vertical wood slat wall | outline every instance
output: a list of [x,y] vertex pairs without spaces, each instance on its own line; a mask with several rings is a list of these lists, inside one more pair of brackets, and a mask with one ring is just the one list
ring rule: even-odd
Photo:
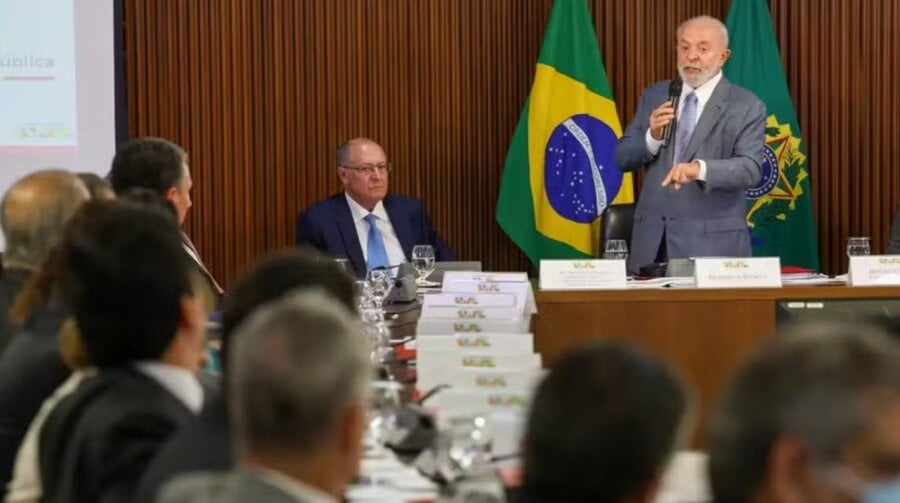
[[[481,259],[490,270],[526,270],[529,263],[496,225],[493,213],[506,150],[530,86],[552,0],[128,0],[125,6],[129,135],[168,137],[188,149],[195,183],[194,204],[186,225],[213,272],[226,284],[262,253],[293,244],[295,216],[299,210],[339,190],[334,167],[334,146],[351,136],[368,136],[382,143],[397,169],[391,177],[392,190],[425,199],[436,227],[464,259]],[[769,0],[777,35],[809,157],[823,266],[831,273],[843,272],[846,236],[871,235],[875,252],[884,248],[893,210],[900,196],[900,175],[891,151],[900,141],[898,83],[900,0]],[[674,74],[673,22],[704,13],[724,18],[729,0],[588,0],[622,122],[627,124],[645,85]]]

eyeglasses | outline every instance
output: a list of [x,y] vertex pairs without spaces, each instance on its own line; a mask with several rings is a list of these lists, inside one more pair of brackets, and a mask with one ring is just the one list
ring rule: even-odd
[[376,171],[380,174],[389,174],[392,170],[392,165],[389,161],[385,163],[373,164],[365,164],[357,166],[342,165],[343,168],[354,170],[362,174],[372,176]]

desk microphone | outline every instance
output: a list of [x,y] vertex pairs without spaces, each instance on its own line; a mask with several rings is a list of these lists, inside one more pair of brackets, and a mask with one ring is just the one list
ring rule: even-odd
[[[668,99],[677,114],[678,107],[683,85],[681,78],[676,78],[671,81],[669,87],[669,94]],[[667,147],[673,135],[676,128],[676,120],[674,117],[671,122],[664,127],[663,134],[662,147]]]

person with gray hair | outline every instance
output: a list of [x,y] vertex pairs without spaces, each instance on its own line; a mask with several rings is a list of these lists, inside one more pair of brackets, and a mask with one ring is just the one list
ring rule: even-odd
[[729,82],[721,70],[730,55],[727,30],[720,20],[705,15],[685,20],[678,28],[676,34],[676,56],[678,79],[659,81],[647,88],[641,96],[636,114],[620,139],[615,152],[615,163],[622,171],[631,172],[645,168],[645,180],[636,209],[628,266],[630,272],[638,274],[643,267],[677,258],[716,256],[744,257],[751,255],[750,236],[746,221],[746,191],[760,182],[765,144],[766,107],[752,92]]
[[712,491],[715,503],[870,502],[900,502],[900,344],[876,328],[864,325],[833,322],[797,326],[781,334],[755,352],[736,373],[711,421],[709,471]]
[[232,414],[239,467],[230,473],[219,475],[189,475],[175,479],[161,490],[156,501],[165,503],[238,502],[250,501],[319,503],[340,501],[347,486],[356,475],[362,452],[362,435],[366,425],[366,405],[368,384],[372,371],[360,324],[352,312],[317,288],[291,295],[259,309],[235,333],[230,355],[229,396],[233,401]]
[[78,208],[91,197],[89,193],[77,175],[61,170],[42,170],[28,175],[15,182],[4,195],[0,207],[0,223],[5,241],[2,271],[0,278],[0,355],[21,326],[10,318],[9,311],[27,281],[45,260],[59,240],[68,221]]

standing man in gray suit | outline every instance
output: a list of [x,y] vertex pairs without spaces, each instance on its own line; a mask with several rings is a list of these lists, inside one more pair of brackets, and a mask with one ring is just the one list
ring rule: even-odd
[[[710,256],[751,256],[750,234],[746,222],[745,190],[754,186],[760,180],[765,140],[766,107],[753,93],[728,82],[720,71],[730,54],[727,29],[721,21],[706,15],[686,20],[677,30],[677,64],[683,84],[676,112],[669,100],[670,81],[657,82],[643,92],[635,116],[620,140],[615,153],[617,165],[626,173],[646,165],[646,173],[636,211],[628,265],[630,273],[637,273],[642,266],[675,258]],[[676,128],[670,143],[664,147],[664,130],[672,123]]]

